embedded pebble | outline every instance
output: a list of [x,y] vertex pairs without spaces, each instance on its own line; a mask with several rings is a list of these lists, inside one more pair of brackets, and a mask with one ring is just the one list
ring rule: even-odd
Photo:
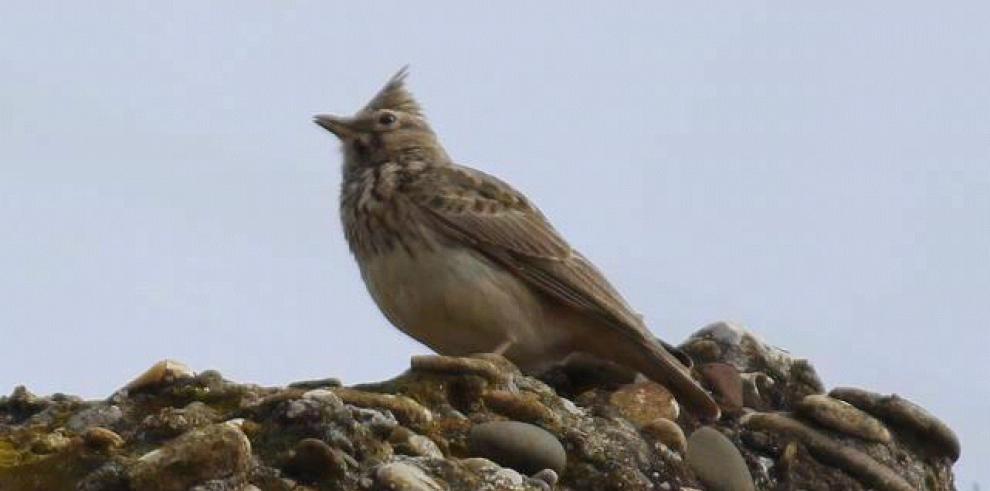
[[339,409],[343,408],[344,404],[340,397],[332,391],[322,388],[310,390],[302,394],[302,399],[307,399],[319,401],[324,404],[328,405],[333,409]]
[[679,406],[676,400],[669,390],[663,386],[650,381],[645,381],[626,385],[613,392],[609,397],[610,404],[616,408],[622,416],[638,427],[660,418],[676,420],[679,414]]
[[219,423],[190,431],[178,437],[159,448],[140,457],[128,471],[132,488],[144,491],[184,491],[199,483],[212,480],[227,479],[235,482],[243,480],[251,466],[251,444],[245,435],[234,425]]
[[692,433],[687,442],[687,461],[691,469],[706,486],[713,491],[755,491],[755,486],[749,471],[739,451],[733,443],[718,431],[710,427],[702,427]]
[[513,392],[505,390],[496,390],[486,393],[483,397],[485,404],[494,411],[515,420],[530,422],[555,423],[560,418],[541,402],[539,396],[530,392]]
[[860,389],[847,387],[834,388],[829,394],[831,397],[845,401],[891,424],[911,430],[953,461],[959,460],[960,452],[960,444],[957,436],[946,424],[921,407],[896,395],[883,395]]
[[204,426],[215,422],[219,417],[215,410],[201,402],[195,401],[182,408],[164,407],[155,414],[147,416],[140,424],[141,431],[153,438],[162,439],[177,436],[191,429]]
[[172,360],[165,359],[155,364],[147,370],[127,384],[124,389],[131,392],[143,389],[156,387],[169,384],[179,380],[194,378],[195,374],[191,369],[183,363]]
[[106,428],[95,426],[87,429],[82,436],[84,443],[91,448],[98,450],[103,450],[117,448],[123,446],[125,442],[118,434]]
[[52,433],[47,433],[39,436],[31,443],[31,449],[34,453],[43,454],[51,454],[60,452],[69,447],[72,443],[72,439],[68,438],[60,428]]
[[445,488],[419,468],[413,465],[402,462],[394,462],[379,466],[375,472],[376,481],[385,489],[392,491],[441,491]]
[[291,456],[286,464],[286,471],[291,474],[307,480],[318,481],[330,477],[343,475],[347,465],[339,450],[333,448],[321,440],[314,438],[305,438],[297,443],[292,452]]
[[432,421],[432,413],[413,399],[400,395],[382,394],[367,392],[349,388],[337,388],[332,391],[345,403],[364,408],[380,408],[389,410],[403,425],[414,427],[421,427]]
[[115,405],[107,405],[101,404],[78,412],[69,418],[65,425],[68,430],[78,433],[81,433],[91,427],[98,426],[107,427],[117,422],[121,418],[123,414],[119,406]]
[[340,379],[331,377],[332,378],[299,381],[288,384],[288,388],[307,389],[305,390],[314,389],[318,389],[330,387],[338,387],[342,386]]
[[716,401],[724,412],[730,414],[738,412],[743,406],[743,386],[739,371],[732,365],[725,363],[707,363],[697,367],[708,388],[713,391]]
[[687,440],[683,431],[677,423],[665,418],[658,418],[644,425],[640,429],[644,434],[650,437],[674,451],[682,454],[686,451],[687,445]]
[[566,466],[566,453],[562,445],[554,435],[539,427],[531,424],[513,421],[495,421],[476,425],[469,432],[469,444],[472,455],[486,458],[506,467],[512,468],[526,475],[532,475],[544,469],[551,469],[560,474]]
[[508,376],[489,360],[475,358],[434,355],[419,355],[411,358],[410,364],[413,371],[426,371],[453,374],[467,374],[476,375],[492,381],[502,381]]
[[844,401],[820,394],[813,394],[807,396],[798,403],[795,408],[796,413],[824,427],[866,440],[887,443],[892,439],[888,430],[880,421],[861,410]]
[[851,446],[840,443],[821,432],[799,421],[780,413],[749,413],[740,420],[745,428],[756,431],[766,431],[786,435],[800,441],[816,458],[840,468],[869,486],[884,491],[911,491],[915,489],[901,476],[869,455]]
[[771,407],[771,402],[769,396],[775,384],[774,380],[769,376],[761,372],[751,372],[739,374],[742,381],[743,399],[743,406],[759,410],[765,410]]
[[556,484],[558,482],[559,478],[558,474],[552,469],[545,469],[531,476],[531,479],[542,482],[546,484],[548,489],[552,489]]
[[443,454],[435,442],[431,439],[422,435],[418,435],[407,428],[401,426],[397,426],[392,429],[388,439],[397,453],[417,457],[443,458]]

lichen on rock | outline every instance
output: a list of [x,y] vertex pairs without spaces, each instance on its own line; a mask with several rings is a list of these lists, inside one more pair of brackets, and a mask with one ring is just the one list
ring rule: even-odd
[[623,368],[577,355],[537,377],[527,376],[499,355],[414,357],[409,371],[381,383],[346,386],[330,377],[272,387],[235,383],[210,370],[198,374],[176,361],[159,362],[104,401],[87,401],[60,394],[40,398],[21,386],[0,400],[0,490],[110,491],[191,489],[198,490],[441,490],[462,491],[715,489],[913,489],[940,491],[954,489],[951,467],[959,452],[958,439],[940,420],[905,399],[857,389],[834,389],[828,396],[811,363],[766,343],[739,326],[721,322],[702,329],[679,347],[693,359],[698,381],[713,391],[724,411],[722,420],[703,428],[663,386],[640,380]]

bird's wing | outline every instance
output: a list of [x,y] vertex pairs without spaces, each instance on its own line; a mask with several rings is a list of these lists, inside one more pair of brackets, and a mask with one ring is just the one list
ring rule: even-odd
[[560,301],[603,320],[625,336],[653,339],[639,318],[620,295],[592,264],[569,246],[540,212],[523,195],[501,180],[477,170],[461,166],[433,167],[423,175],[410,194],[443,233],[451,239],[471,245],[515,272],[533,286]]
[[702,420],[713,421],[719,419],[720,411],[718,405],[690,376],[684,363],[676,357],[668,346],[659,344],[640,319],[598,270],[586,259],[570,247],[543,216],[521,193],[494,177],[470,168],[458,166],[429,167],[407,186],[407,195],[418,205],[435,229],[448,239],[475,248],[513,272],[536,288],[561,302],[602,321],[611,331],[641,349],[629,354],[632,365],[649,377],[667,386]]

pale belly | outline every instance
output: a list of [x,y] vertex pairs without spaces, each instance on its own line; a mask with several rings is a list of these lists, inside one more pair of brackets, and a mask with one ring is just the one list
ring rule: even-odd
[[387,255],[378,256],[362,265],[362,274],[370,293],[387,318],[401,330],[439,353],[456,356],[482,352],[490,352],[504,346],[508,348],[504,354],[525,370],[538,368],[558,360],[568,353],[569,338],[566,326],[554,325],[548,321],[545,303],[524,283],[495,264],[467,249],[450,249],[418,253],[414,259],[400,248]]

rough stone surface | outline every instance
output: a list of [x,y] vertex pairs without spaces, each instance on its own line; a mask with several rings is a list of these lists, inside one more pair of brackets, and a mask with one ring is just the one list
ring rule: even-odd
[[[162,362],[104,401],[87,401],[61,394],[38,396],[21,386],[0,400],[0,490],[154,491],[159,489],[300,491],[443,490],[455,491],[704,490],[724,489],[706,473],[730,459],[750,475],[756,490],[953,490],[952,462],[959,452],[956,436],[935,417],[903,399],[857,389],[837,389],[829,395],[844,400],[882,423],[890,431],[890,439],[864,439],[863,434],[818,420],[802,405],[822,400],[825,388],[810,363],[771,346],[737,325],[720,323],[704,328],[679,347],[695,361],[695,369],[725,407],[742,407],[702,431],[687,411],[657,413],[663,387],[634,382],[635,373],[579,355],[537,377],[525,376],[501,356],[416,357],[409,371],[382,383],[345,386],[321,373],[287,387],[263,387],[229,381],[213,370],[195,373],[177,362]],[[471,443],[484,428],[514,427],[525,423],[543,444],[561,447],[513,468],[494,462],[495,455],[478,455]],[[704,434],[718,434],[717,452],[697,442]],[[695,435],[690,445],[683,435]]]

